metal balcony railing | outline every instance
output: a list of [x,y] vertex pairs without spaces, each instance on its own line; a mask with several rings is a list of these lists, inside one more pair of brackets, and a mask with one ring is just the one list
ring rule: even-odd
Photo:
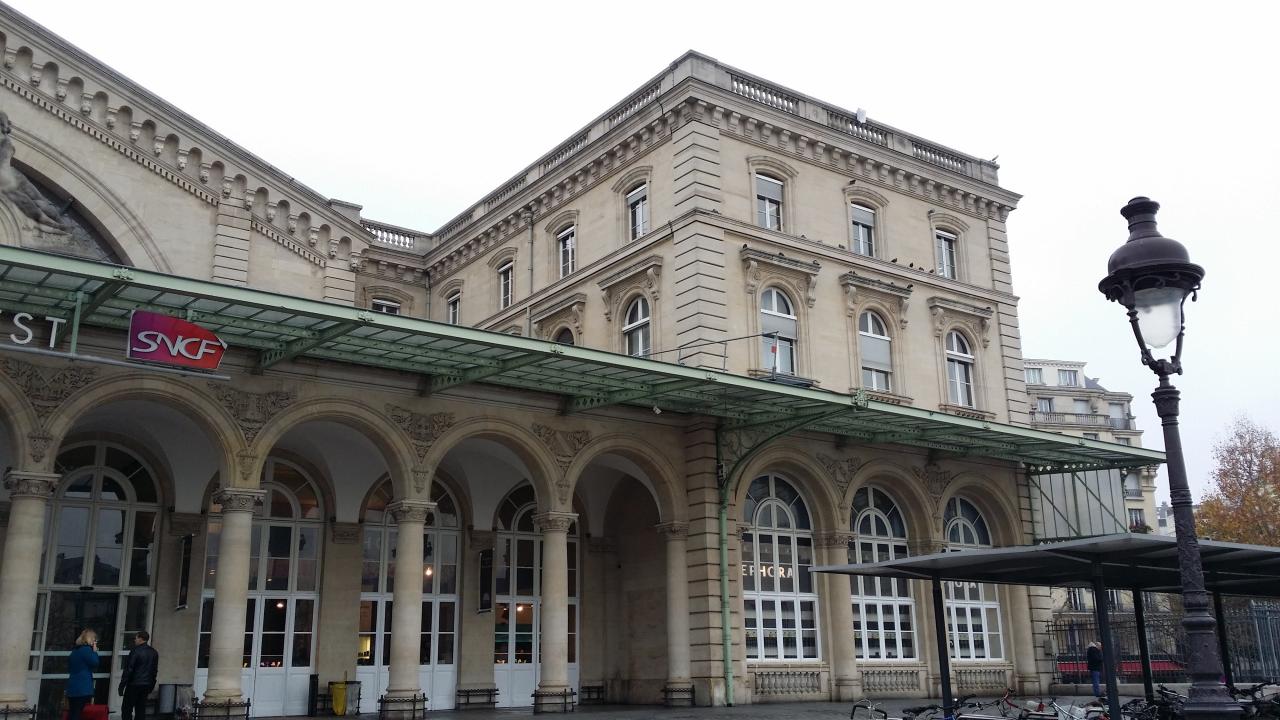
[[1117,430],[1131,430],[1135,429],[1134,422],[1130,418],[1109,417],[1110,428]]

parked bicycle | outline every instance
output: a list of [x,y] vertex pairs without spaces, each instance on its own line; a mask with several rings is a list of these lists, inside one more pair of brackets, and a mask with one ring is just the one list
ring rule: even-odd
[[938,720],[938,716],[942,711],[942,706],[935,704],[904,708],[902,718],[891,718],[888,712],[881,708],[882,703],[876,703],[867,697],[855,702],[851,710],[850,720]]

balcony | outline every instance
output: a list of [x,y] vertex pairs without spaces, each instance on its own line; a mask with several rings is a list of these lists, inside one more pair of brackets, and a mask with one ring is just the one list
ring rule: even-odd
[[1136,430],[1133,420],[1129,418],[1109,417],[1109,423],[1112,430]]
[[1124,490],[1124,497],[1127,499],[1142,499],[1143,495],[1143,491],[1139,488],[1132,488],[1126,487]]
[[1129,423],[1127,419],[1114,419],[1105,415],[1095,414],[1064,413],[1052,412],[1041,412],[1033,410],[1030,414],[1030,419],[1033,425],[1066,425],[1080,427],[1115,428],[1114,422]]

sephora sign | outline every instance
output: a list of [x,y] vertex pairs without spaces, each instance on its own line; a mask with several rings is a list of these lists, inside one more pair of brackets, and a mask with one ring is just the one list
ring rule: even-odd
[[217,370],[228,345],[211,331],[192,323],[169,315],[135,310],[130,319],[127,356],[130,360],[207,371]]

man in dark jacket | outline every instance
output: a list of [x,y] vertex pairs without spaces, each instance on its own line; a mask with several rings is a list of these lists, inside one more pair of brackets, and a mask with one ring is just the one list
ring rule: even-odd
[[1086,652],[1087,667],[1092,681],[1092,689],[1095,697],[1101,697],[1101,678],[1104,665],[1102,646],[1101,642],[1095,642],[1090,644]]
[[122,720],[146,720],[146,701],[156,683],[158,666],[158,653],[149,644],[149,632],[140,631],[135,634],[135,646],[124,661],[119,687],[119,693],[123,698],[121,706]]

